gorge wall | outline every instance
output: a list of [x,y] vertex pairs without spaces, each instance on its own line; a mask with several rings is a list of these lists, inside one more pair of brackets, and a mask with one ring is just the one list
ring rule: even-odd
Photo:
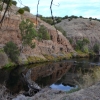
[[[14,11],[9,13],[11,14],[8,17],[8,12],[7,12],[2,24],[0,31],[0,49],[2,49],[7,42],[12,41],[18,45],[19,48],[19,50],[22,44],[21,43],[21,37],[19,27],[19,23],[20,23],[22,18],[27,18],[31,20],[34,24],[35,26],[37,23],[37,27],[41,25],[44,25],[47,29],[50,35],[51,39],[52,40],[45,40],[39,41],[35,39],[32,41],[36,43],[36,47],[33,49],[28,46],[25,46],[22,53],[20,55],[20,63],[31,62],[35,59],[37,58],[33,58],[31,57],[36,57],[41,58],[45,60],[48,59],[43,55],[57,56],[55,57],[61,56],[65,54],[66,58],[67,56],[67,54],[71,52],[75,52],[74,51],[68,40],[63,36],[61,32],[58,31],[58,33],[54,27],[46,23],[38,18],[38,22],[36,22],[36,16],[33,15],[28,12],[26,12],[22,15],[18,14],[16,16],[15,12],[17,12],[18,8],[16,6],[12,5],[11,9]],[[0,18],[1,18],[3,13],[1,13]]]
[[94,45],[94,44],[98,43],[99,45],[100,41],[100,22],[95,20],[86,19],[80,18],[74,19],[74,18],[70,21],[67,19],[61,21],[63,22],[58,23],[56,26],[62,27],[66,32],[68,38],[71,38],[73,41],[74,44],[76,41],[77,40],[85,38],[88,38],[90,43],[89,42],[89,46],[91,49]]

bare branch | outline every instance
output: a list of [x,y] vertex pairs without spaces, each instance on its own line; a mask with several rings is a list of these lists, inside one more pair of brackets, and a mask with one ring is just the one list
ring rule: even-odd
[[55,19],[54,19],[52,10],[53,0],[51,0],[50,11],[51,11],[51,15],[53,22],[55,28],[57,33],[58,33],[58,32],[55,25]]
[[38,7],[40,0],[38,0],[37,9],[36,21],[36,27],[37,29],[37,24],[39,23],[37,23],[38,11]]

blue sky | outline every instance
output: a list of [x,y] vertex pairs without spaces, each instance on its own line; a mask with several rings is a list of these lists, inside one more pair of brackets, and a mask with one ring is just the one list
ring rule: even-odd
[[[60,16],[62,17],[66,15],[70,16],[73,15],[87,17],[100,18],[100,0],[53,0],[53,5],[52,7],[53,11],[53,15],[56,16]],[[39,9],[38,13],[44,16],[51,16],[50,9],[50,4],[51,0],[40,0]],[[29,6],[31,10],[31,13],[35,15],[37,11],[37,4],[38,0],[20,0],[15,0],[18,2],[18,6],[20,7],[24,7],[22,6],[24,5]],[[22,3],[23,5],[21,5],[20,2],[22,1]],[[57,6],[58,5],[60,6]]]

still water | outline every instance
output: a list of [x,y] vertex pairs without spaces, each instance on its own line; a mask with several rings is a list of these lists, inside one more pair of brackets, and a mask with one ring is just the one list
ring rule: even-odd
[[[99,80],[99,76],[95,76],[97,75],[97,73],[95,73],[95,69],[99,74],[99,67],[94,66],[97,65],[99,66],[100,61],[98,57],[97,58],[87,59],[76,59],[66,60],[59,62],[50,62],[38,64],[34,64],[25,66],[19,66],[15,68],[9,69],[1,69],[0,72],[0,85],[5,85],[8,90],[14,93],[19,93],[21,91],[28,91],[28,87],[27,87],[25,82],[23,82],[22,72],[23,73],[27,76],[27,77],[33,81],[34,81],[42,88],[46,87],[47,86],[51,87],[52,89],[56,89],[64,91],[69,91],[73,89],[88,87],[88,86],[92,85]],[[32,71],[31,72],[31,73],[28,72]]]

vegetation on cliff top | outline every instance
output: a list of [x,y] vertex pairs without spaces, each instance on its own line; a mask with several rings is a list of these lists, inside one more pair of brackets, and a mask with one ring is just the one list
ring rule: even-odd
[[[92,20],[96,20],[100,22],[100,20],[96,18],[88,17],[90,18],[84,18],[83,16],[79,16],[79,17],[74,15],[70,16],[67,15],[63,17],[58,17],[56,16],[54,17],[55,23],[56,24],[61,22],[62,20],[67,19],[69,20],[67,21],[71,21],[73,19],[81,18],[85,19],[89,19],[91,21]],[[53,17],[45,17],[41,15],[39,17],[44,21],[50,24],[50,25],[54,25],[52,18]]]

